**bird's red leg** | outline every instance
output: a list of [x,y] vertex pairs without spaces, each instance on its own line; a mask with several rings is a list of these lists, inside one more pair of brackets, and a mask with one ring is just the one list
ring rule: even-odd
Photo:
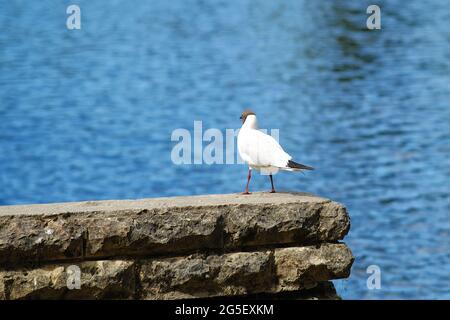
[[246,195],[250,194],[248,190],[249,184],[251,177],[251,170],[249,167],[248,178],[248,179],[246,187],[245,192],[241,193]]
[[270,178],[272,189],[270,192],[271,193],[276,193],[274,186],[272,174],[270,174],[269,178],[270,176]]

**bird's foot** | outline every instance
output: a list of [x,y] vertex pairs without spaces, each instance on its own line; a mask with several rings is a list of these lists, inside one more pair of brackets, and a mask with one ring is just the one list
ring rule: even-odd
[[242,191],[241,195],[250,195],[251,193],[247,191],[243,192]]
[[271,191],[268,192],[270,193],[276,193],[276,191],[275,190],[271,190]]

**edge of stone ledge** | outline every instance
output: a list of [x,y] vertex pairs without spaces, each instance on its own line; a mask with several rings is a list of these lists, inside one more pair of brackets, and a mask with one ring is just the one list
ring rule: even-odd
[[350,228],[350,219],[344,205],[315,195],[291,192],[274,194],[266,193],[256,193],[251,196],[231,194],[133,200],[118,200],[39,205],[0,207],[0,263],[5,269],[20,264],[48,264],[52,262],[103,259],[109,259],[114,257],[163,256],[172,256],[197,251],[232,251],[271,246],[285,246],[291,244],[304,245],[326,242],[335,242],[343,239]]
[[72,202],[52,203],[44,204],[27,204],[0,206],[0,217],[12,216],[51,215],[71,214],[93,212],[110,212],[128,210],[158,209],[168,207],[203,207],[229,205],[273,204],[296,203],[324,203],[331,202],[331,200],[310,193],[300,192],[280,192],[273,194],[265,192],[255,192],[250,195],[232,194],[218,194],[168,197],[118,200],[107,200]]

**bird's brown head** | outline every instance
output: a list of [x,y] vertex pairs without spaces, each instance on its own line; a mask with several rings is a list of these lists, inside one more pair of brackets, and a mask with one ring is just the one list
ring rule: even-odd
[[248,109],[244,111],[243,112],[240,117],[240,118],[242,121],[242,123],[244,123],[247,117],[247,116],[251,115],[255,115],[255,114],[252,110]]

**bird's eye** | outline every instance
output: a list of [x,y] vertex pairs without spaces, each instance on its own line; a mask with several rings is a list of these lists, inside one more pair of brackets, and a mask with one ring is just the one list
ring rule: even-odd
[[242,116],[240,116],[240,119],[242,119]]

